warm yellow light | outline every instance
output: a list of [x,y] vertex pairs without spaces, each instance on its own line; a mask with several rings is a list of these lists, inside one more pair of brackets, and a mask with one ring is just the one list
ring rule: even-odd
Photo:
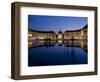
[[32,34],[28,34],[29,37],[32,37]]
[[62,43],[62,40],[58,40],[58,43]]
[[58,37],[58,39],[62,39],[62,34],[59,34]]

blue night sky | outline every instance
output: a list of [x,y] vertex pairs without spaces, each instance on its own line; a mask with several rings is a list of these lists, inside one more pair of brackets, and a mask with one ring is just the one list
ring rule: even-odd
[[83,28],[87,23],[88,25],[88,18],[86,17],[77,17],[63,16],[50,16],[36,15],[28,15],[28,28],[30,28],[34,30],[41,31],[53,31],[57,33],[59,33],[57,32],[61,30],[63,32],[67,30],[75,30]]

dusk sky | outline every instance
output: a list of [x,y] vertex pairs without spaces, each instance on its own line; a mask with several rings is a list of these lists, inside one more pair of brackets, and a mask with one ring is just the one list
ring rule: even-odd
[[41,31],[53,31],[57,33],[59,33],[57,32],[61,30],[63,32],[67,30],[75,30],[83,28],[87,23],[88,25],[88,18],[86,17],[77,17],[63,16],[48,16],[44,15],[46,16],[40,15],[28,15],[28,28],[30,28],[34,30]]

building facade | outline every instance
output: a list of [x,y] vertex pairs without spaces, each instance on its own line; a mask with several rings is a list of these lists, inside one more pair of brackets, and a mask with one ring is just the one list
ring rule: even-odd
[[87,25],[85,26],[81,29],[77,30],[70,30],[72,31],[69,30],[64,32],[64,33],[60,31],[59,30],[58,35],[53,31],[39,31],[33,30],[29,30],[28,35],[28,37],[34,40],[37,40],[35,39],[40,40],[87,40],[87,36],[88,38],[87,33]]
[[65,31],[64,34],[64,40],[87,40],[87,25],[81,29],[77,30]]
[[[52,31],[37,31],[33,30],[31,31],[32,33],[32,39],[34,40],[38,39],[36,40],[56,40],[56,33]],[[30,32],[29,31],[28,36],[31,36]]]

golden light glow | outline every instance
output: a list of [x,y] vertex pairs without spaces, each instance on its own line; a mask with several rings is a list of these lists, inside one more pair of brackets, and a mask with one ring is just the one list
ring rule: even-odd
[[28,34],[29,37],[32,37],[32,34]]
[[58,39],[62,39],[63,38],[62,34],[58,34]]
[[58,40],[58,43],[62,43],[62,40]]

